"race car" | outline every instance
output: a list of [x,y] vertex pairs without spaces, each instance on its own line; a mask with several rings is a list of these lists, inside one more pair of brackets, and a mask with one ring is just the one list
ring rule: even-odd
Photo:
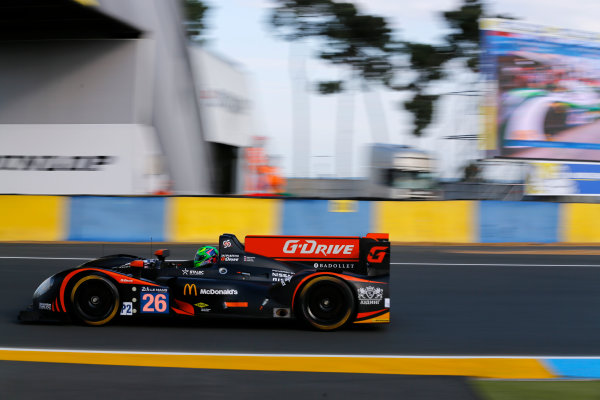
[[318,330],[328,331],[337,329],[352,323],[390,323],[390,295],[389,286],[390,244],[388,234],[369,233],[365,237],[295,236],[245,236],[245,246],[232,233],[219,236],[219,252],[215,263],[204,267],[194,267],[194,261],[168,261],[169,251],[164,248],[155,252],[156,260],[123,254],[105,256],[53,275],[40,284],[33,296],[33,304],[19,314],[19,320],[29,322],[49,320],[77,322],[94,326],[104,325],[117,319],[132,319],[169,317],[200,318],[211,316],[273,318],[295,318]]

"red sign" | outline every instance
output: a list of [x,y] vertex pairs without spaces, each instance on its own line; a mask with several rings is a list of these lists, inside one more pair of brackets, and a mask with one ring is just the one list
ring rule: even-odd
[[371,248],[369,253],[367,257],[367,261],[373,263],[381,263],[385,257],[388,247],[389,246],[375,246]]
[[312,237],[290,236],[263,237],[255,236],[246,236],[245,249],[248,252],[254,253],[273,258],[289,260],[328,260],[357,261],[359,257],[359,237]]

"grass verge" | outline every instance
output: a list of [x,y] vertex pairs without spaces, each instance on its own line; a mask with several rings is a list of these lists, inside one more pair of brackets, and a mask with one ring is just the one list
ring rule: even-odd
[[575,381],[571,380],[565,381],[556,380],[536,381],[514,381],[486,380],[472,380],[471,383],[476,393],[480,396],[482,400],[589,400],[600,400],[600,381],[595,380],[589,381]]

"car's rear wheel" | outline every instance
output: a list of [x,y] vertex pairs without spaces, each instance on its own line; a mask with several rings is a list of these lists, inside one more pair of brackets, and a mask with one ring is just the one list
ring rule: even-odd
[[80,321],[88,325],[103,325],[109,323],[116,315],[119,310],[120,300],[118,290],[111,281],[104,277],[96,275],[88,275],[80,278],[74,285],[71,291],[71,298],[72,310],[76,318]]
[[561,103],[552,103],[547,112],[544,121],[544,132],[546,136],[549,140],[553,139],[555,135],[567,128],[567,123],[568,107]]
[[332,276],[319,276],[309,281],[302,289],[299,296],[299,310],[304,320],[314,328],[326,331],[337,329],[348,323],[354,311],[355,305],[354,295],[348,285],[340,279]]

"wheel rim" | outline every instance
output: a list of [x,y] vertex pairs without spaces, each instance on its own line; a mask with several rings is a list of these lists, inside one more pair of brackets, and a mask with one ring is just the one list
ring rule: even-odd
[[116,313],[118,302],[118,295],[114,286],[100,277],[92,276],[88,276],[79,281],[73,289],[72,300],[77,313],[83,321],[89,324],[98,325],[106,323],[112,319]]
[[349,315],[349,309],[347,303],[347,294],[343,287],[334,282],[326,281],[322,281],[314,284],[309,290],[306,295],[305,310],[313,324],[321,328],[326,327],[337,327],[347,320]]

